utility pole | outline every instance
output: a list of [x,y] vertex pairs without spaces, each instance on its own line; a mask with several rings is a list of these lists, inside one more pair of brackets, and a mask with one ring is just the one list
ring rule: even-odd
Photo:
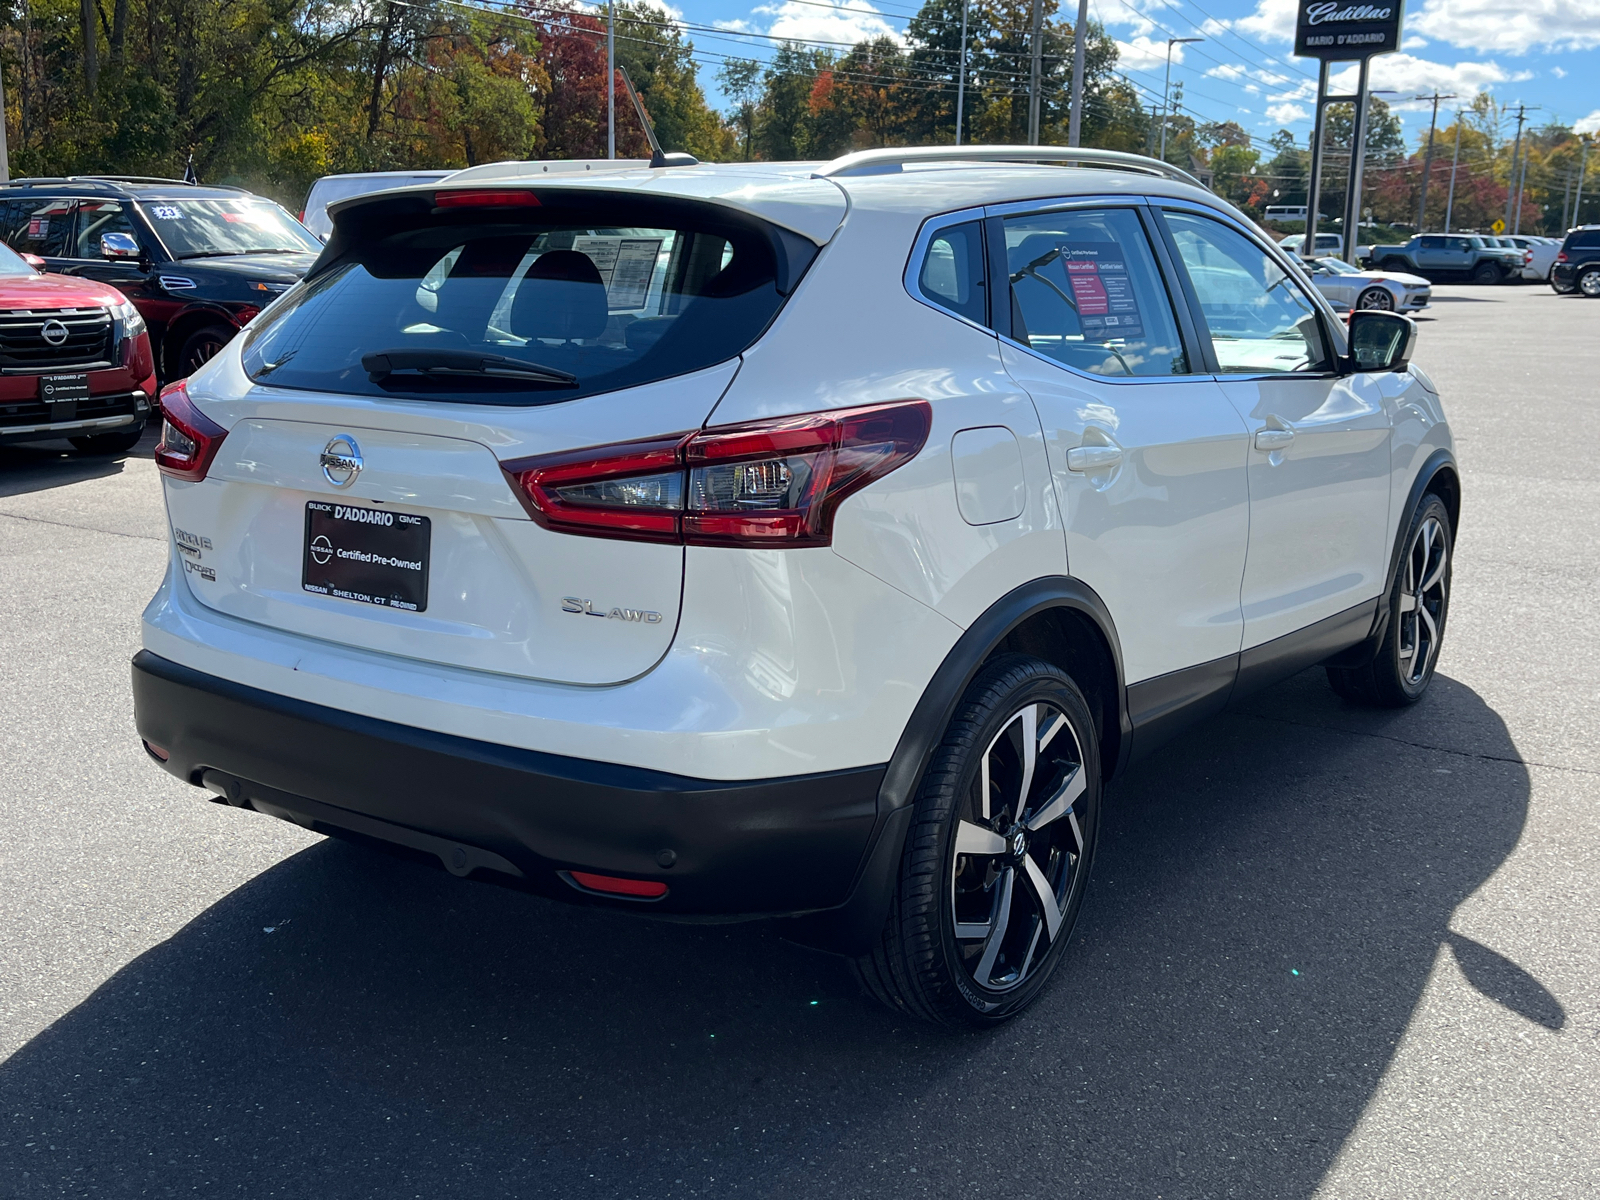
[[1586,138],[1582,143],[1583,147],[1580,162],[1577,185],[1576,196],[1574,203],[1572,222],[1574,226],[1582,225],[1581,207],[1586,170],[1586,164],[1589,142]]
[[1414,100],[1432,100],[1432,114],[1425,156],[1424,170],[1421,185],[1421,192],[1417,230],[1419,234],[1425,231],[1427,195],[1431,176],[1431,165],[1434,148],[1434,141],[1439,103],[1442,99],[1456,98],[1455,94],[1440,95],[1436,92],[1430,96],[1415,96]]
[[1455,143],[1447,202],[1447,210],[1445,220],[1444,232],[1448,234],[1451,230],[1453,210],[1453,199],[1455,189],[1461,139],[1462,111],[1458,109],[1455,122],[1456,130]]
[[1523,204],[1528,163],[1528,154],[1524,153],[1523,157],[1518,185],[1515,212],[1515,219],[1512,234],[1520,234],[1520,224],[1523,208]]
[[964,113],[964,94],[967,75],[968,59],[968,20],[969,0],[963,0],[961,24],[961,43],[959,55],[958,95],[956,116],[955,145],[960,146],[962,142]]
[[1510,171],[1508,178],[1508,193],[1504,224],[1509,229],[1512,223],[1515,198],[1517,169],[1521,148],[1522,131],[1528,109],[1526,105],[1520,105],[1517,120],[1517,128]]
[[1042,56],[1042,0],[1033,0],[1032,17],[1030,79],[1027,143],[1033,145],[1040,145],[1040,123]]
[[3,72],[0,72],[0,184],[9,182],[9,157],[4,116],[5,111],[3,77]]
[[615,89],[616,85],[615,60],[614,15],[614,0],[608,0],[607,11],[606,66],[608,94],[607,99],[607,159],[616,159]]
[[1081,145],[1081,122],[1085,73],[1088,0],[1080,0],[1074,38],[1074,51],[1072,71],[1068,145],[1075,148]]
[[1170,109],[1170,75],[1173,47],[1178,44],[1186,44],[1200,42],[1204,38],[1182,38],[1168,37],[1167,42],[1166,64],[1163,100],[1159,158],[1164,161],[1166,140]]
[[1319,61],[1319,74],[1315,107],[1315,120],[1311,138],[1306,220],[1301,253],[1302,257],[1316,257],[1316,237],[1320,220],[1320,177],[1324,153],[1323,143],[1325,127],[1325,97],[1328,88],[1330,68],[1327,59]]

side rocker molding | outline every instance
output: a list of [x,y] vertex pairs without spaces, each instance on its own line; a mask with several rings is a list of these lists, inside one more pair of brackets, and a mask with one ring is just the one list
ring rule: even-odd
[[913,711],[893,753],[878,792],[876,830],[850,898],[839,907],[792,919],[783,935],[808,946],[851,956],[866,954],[879,938],[897,880],[913,800],[924,772],[971,681],[990,657],[1005,647],[1006,639],[1032,619],[1053,609],[1069,610],[1091,624],[1108,649],[1115,681],[1107,700],[1115,707],[1114,717],[1101,732],[1102,759],[1110,779],[1126,765],[1132,741],[1120,644],[1108,609],[1092,588],[1070,577],[1054,576],[1032,580],[1005,595],[969,626],[938,668]]
[[[1389,568],[1370,632],[1361,642],[1325,660],[1324,665],[1336,667],[1359,667],[1371,662],[1386,635],[1391,613],[1387,599],[1391,594],[1402,563],[1403,543],[1411,522],[1425,495],[1431,492],[1439,494],[1451,510],[1452,522],[1451,537],[1453,542],[1458,534],[1459,502],[1459,470],[1451,452],[1441,448],[1429,456],[1413,481],[1396,530]],[[1452,478],[1447,490],[1435,486],[1435,480],[1446,470]]]

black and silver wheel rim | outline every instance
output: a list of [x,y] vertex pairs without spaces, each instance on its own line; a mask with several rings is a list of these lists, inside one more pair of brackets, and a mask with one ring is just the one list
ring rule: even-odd
[[1402,675],[1409,688],[1417,688],[1425,681],[1436,660],[1441,640],[1447,602],[1449,545],[1443,525],[1436,516],[1428,516],[1417,530],[1407,556],[1399,603],[1399,626],[1397,648]]
[[1016,711],[985,750],[977,775],[959,807],[950,883],[954,938],[961,966],[976,986],[989,994],[1011,992],[1038,973],[1055,942],[1069,931],[1063,927],[1086,875],[1089,795],[1083,752],[1074,729],[1061,710],[1042,701]]
[[1600,271],[1589,271],[1580,276],[1578,282],[1579,290],[1587,297],[1593,298],[1600,297]]
[[1366,291],[1358,298],[1357,307],[1362,310],[1391,311],[1394,307],[1394,299],[1389,292],[1381,288],[1373,288]]
[[191,375],[218,353],[223,347],[228,339],[210,335],[194,340],[187,348],[182,367],[184,377]]

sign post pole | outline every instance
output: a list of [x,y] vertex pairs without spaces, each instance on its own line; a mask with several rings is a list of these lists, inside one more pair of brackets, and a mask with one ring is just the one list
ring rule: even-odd
[[1328,88],[1329,68],[1327,60],[1319,62],[1319,71],[1311,149],[1310,171],[1308,185],[1306,227],[1302,245],[1302,257],[1314,257],[1316,253],[1316,236],[1320,219],[1320,177],[1323,160],[1323,144],[1325,125],[1324,114],[1325,110],[1324,101]]
[[1343,259],[1353,265],[1356,260],[1356,244],[1359,234],[1366,134],[1370,101],[1368,90],[1370,58],[1361,58],[1360,63],[1352,132],[1352,150],[1343,229]]

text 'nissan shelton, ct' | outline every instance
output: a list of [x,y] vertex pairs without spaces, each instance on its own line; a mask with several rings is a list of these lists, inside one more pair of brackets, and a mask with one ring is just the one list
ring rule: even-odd
[[133,678],[139,736],[167,770],[233,805],[434,855],[447,870],[578,902],[686,917],[783,917],[790,937],[850,955],[871,992],[908,1013],[955,1026],[1000,1022],[1034,999],[1064,954],[1093,861],[1105,779],[1229,698],[1321,663],[1337,693],[1361,704],[1405,705],[1428,688],[1446,623],[1460,483],[1437,391],[1411,359],[1416,327],[1397,313],[1354,312],[1348,332],[1298,269],[1220,199],[1165,163],[1113,152],[986,148],[866,151],[826,164],[705,165],[533,177],[512,163],[465,171],[443,183],[335,204],[332,237],[311,272],[191,379],[166,390],[160,463],[172,536],[171,569],[147,610]]

